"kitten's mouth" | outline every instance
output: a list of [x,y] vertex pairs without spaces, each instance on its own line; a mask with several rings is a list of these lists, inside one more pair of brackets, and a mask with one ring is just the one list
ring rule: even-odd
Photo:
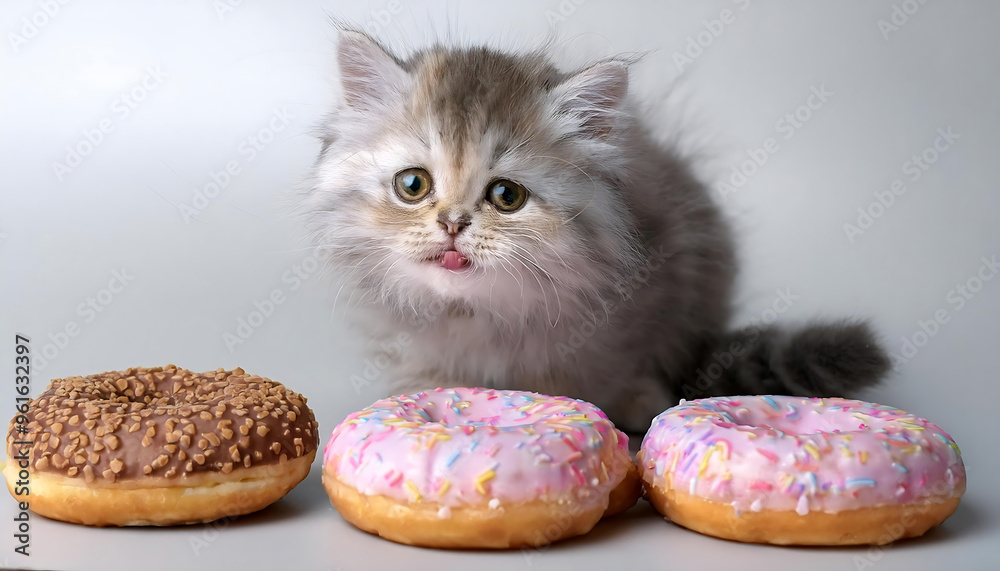
[[440,265],[444,268],[451,271],[458,271],[469,267],[470,263],[468,259],[456,250],[446,250],[438,259]]

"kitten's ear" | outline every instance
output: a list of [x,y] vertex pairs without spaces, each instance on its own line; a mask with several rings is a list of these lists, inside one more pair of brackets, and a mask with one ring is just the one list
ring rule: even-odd
[[359,111],[368,110],[387,104],[402,92],[409,77],[398,60],[378,43],[366,34],[351,30],[341,30],[337,51],[341,82],[345,99],[348,105]]
[[574,118],[579,124],[582,134],[596,138],[604,138],[614,125],[618,110],[625,98],[628,88],[628,68],[625,62],[614,60],[608,60],[594,65],[566,79],[552,90],[552,95],[555,99],[558,112]]

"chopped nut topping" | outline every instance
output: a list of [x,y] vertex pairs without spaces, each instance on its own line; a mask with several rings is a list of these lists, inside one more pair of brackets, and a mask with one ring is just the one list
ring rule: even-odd
[[[287,461],[317,447],[316,423],[301,396],[270,380],[238,370],[199,374],[173,367],[147,369],[135,367],[127,371],[53,380],[46,391],[30,402],[29,427],[35,444],[33,470],[57,470],[85,478],[104,477],[114,483],[120,478],[139,478],[142,474],[192,472],[196,466],[210,467],[217,459],[218,470]],[[126,460],[137,454],[146,461],[125,471]],[[104,450],[118,452],[118,457],[103,457]],[[157,454],[153,449],[162,452],[150,462],[148,454]],[[281,432],[276,441],[266,440]],[[128,456],[121,455],[122,449],[130,451]],[[120,438],[135,438],[126,443]]]

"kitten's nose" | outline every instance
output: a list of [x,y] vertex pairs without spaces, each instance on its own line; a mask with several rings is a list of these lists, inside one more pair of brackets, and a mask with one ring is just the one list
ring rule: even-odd
[[471,216],[465,215],[454,217],[450,216],[443,212],[438,215],[437,223],[450,235],[456,235],[471,223]]

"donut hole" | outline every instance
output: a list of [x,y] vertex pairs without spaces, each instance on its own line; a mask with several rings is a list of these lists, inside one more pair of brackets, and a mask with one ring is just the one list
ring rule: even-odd
[[[232,377],[214,382],[210,379],[188,378],[184,379],[173,370],[164,371],[154,370],[147,372],[139,372],[131,376],[105,380],[87,387],[87,391],[76,392],[75,398],[103,408],[128,405],[127,410],[137,410],[135,403],[141,403],[141,408],[155,407],[168,415],[193,405],[214,405],[222,401],[246,405],[262,404],[267,396],[258,384]],[[74,394],[68,392],[65,396],[74,399]]]
[[529,412],[500,398],[489,398],[483,395],[476,395],[484,398],[475,398],[470,401],[450,398],[448,394],[431,392],[426,394],[420,405],[407,408],[403,414],[408,420],[420,423],[435,423],[447,427],[474,426],[491,426],[499,428],[510,428],[531,426],[543,420],[545,415]]
[[746,409],[731,410],[728,415],[736,424],[752,428],[781,431],[786,434],[804,436],[818,434],[839,434],[881,428],[884,423],[878,419],[870,418],[867,423],[844,411],[836,411],[810,406],[791,411],[783,410],[778,412],[764,411],[750,411]]

